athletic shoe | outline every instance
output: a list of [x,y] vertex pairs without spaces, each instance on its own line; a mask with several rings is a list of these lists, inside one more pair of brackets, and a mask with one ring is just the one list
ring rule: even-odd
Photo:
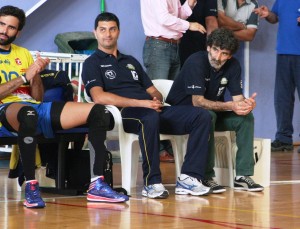
[[260,185],[255,183],[249,176],[244,176],[242,177],[241,177],[237,180],[235,177],[234,184],[234,189],[237,190],[244,190],[248,191],[257,192],[263,191],[264,188]]
[[154,184],[146,186],[145,185],[142,191],[142,196],[143,196],[154,199],[164,199],[168,197],[169,195],[169,193],[167,189],[160,183],[158,184]]
[[87,199],[88,201],[99,202],[109,202],[113,203],[120,202],[124,202],[129,200],[129,197],[123,194],[121,194],[115,191],[104,181],[104,177],[102,176],[96,180],[90,183],[89,188],[87,192]]
[[282,142],[278,140],[274,140],[271,144],[271,151],[275,152],[278,151],[292,151],[293,149],[293,144],[285,143]]
[[202,184],[202,182],[193,177],[183,174],[182,173],[180,177],[178,177],[175,190],[175,194],[177,194],[184,195],[189,194],[197,196],[204,195],[208,194],[210,191],[210,187],[207,187]]
[[40,194],[39,188],[39,184],[37,180],[33,180],[31,181],[26,183],[25,190],[25,199],[23,203],[27,208],[43,208],[45,207],[45,203],[41,197]]
[[215,181],[212,179],[208,179],[210,180],[202,180],[202,184],[206,186],[211,188],[211,192],[216,194],[218,193],[222,193],[226,191],[225,187],[224,187],[220,185]]

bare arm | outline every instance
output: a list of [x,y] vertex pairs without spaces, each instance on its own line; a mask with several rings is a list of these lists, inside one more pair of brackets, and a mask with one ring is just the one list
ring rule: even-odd
[[214,30],[218,28],[218,21],[216,17],[214,16],[209,16],[205,18],[205,22],[206,26],[207,34],[208,35]]
[[0,99],[2,99],[6,97],[21,86],[22,84],[23,86],[24,82],[21,77],[19,77],[17,78],[12,80],[6,83],[0,85]]
[[152,86],[150,87],[146,90],[148,94],[151,94],[149,95],[153,98],[157,98],[159,101],[163,102],[163,97],[161,93],[157,90],[155,86]]
[[246,28],[246,29],[235,31],[233,32],[235,37],[239,40],[244,41],[252,41],[254,39],[257,29],[255,28]]
[[261,18],[265,18],[269,23],[274,24],[278,22],[278,16],[274,13],[269,10],[268,7],[263,5],[264,6],[261,6],[253,10],[256,14],[258,14]]
[[194,106],[198,106],[209,110],[218,111],[226,111],[231,110],[237,114],[240,115],[246,115],[254,109],[256,105],[255,100],[256,93],[254,93],[250,98],[246,99],[245,99],[243,95],[233,96],[233,101],[223,102],[217,101],[213,101],[205,99],[204,96],[194,95],[192,97],[192,101]]
[[118,107],[144,107],[153,109],[159,112],[161,110],[162,106],[162,105],[160,101],[155,99],[151,100],[140,100],[123,97],[109,92],[105,92],[102,87],[94,87],[90,89],[90,94],[94,102],[99,104],[106,105],[114,105]]
[[37,74],[30,82],[30,86],[31,94],[32,98],[33,98],[38,101],[42,101],[43,100],[44,90],[44,89],[41,78],[39,74]]
[[[39,88],[38,84],[41,84],[41,79],[37,79],[37,81],[33,80],[38,74],[41,70],[42,71],[50,62],[49,58],[43,59],[38,55],[38,56],[35,62],[31,65],[29,67],[26,71],[26,75],[24,76],[27,81],[29,81],[31,86],[37,86],[37,88]],[[20,87],[20,86],[24,84],[22,77],[18,77],[18,78],[12,80],[6,83],[0,85],[0,99],[4,98]],[[43,95],[40,93],[43,92],[43,88],[41,92],[40,90],[42,89],[38,89],[36,90],[40,92],[35,92],[35,89],[31,88],[31,92],[35,93],[31,96],[35,99],[40,98],[39,94]],[[41,77],[36,77],[39,78]]]

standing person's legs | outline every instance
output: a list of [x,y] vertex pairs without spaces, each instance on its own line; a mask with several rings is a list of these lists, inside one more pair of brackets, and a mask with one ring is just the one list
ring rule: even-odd
[[[144,66],[146,67],[146,71],[150,79],[167,79],[174,80],[180,70],[179,45],[180,44],[174,44],[152,38],[148,38],[145,42],[143,50],[143,58]],[[160,162],[174,162],[174,158],[172,154],[172,148],[169,140],[165,140],[160,142]]]
[[[293,62],[293,67],[294,79],[296,83],[297,93],[298,91],[298,97],[300,101],[300,76],[299,78],[300,74],[300,55],[296,55],[294,56],[293,57],[294,61]],[[300,153],[300,148],[298,148],[298,153]]]
[[292,139],[293,129],[292,118],[293,120],[294,104],[295,98],[294,94],[295,90],[295,82],[293,78],[294,73],[291,67],[292,63],[291,64],[292,56],[290,55],[277,55],[276,78],[275,83],[274,98],[274,102],[276,117],[277,124],[276,141],[272,143],[272,151],[292,150],[293,146],[292,145],[293,141]]
[[143,60],[146,71],[150,79],[174,79],[178,73],[180,68],[180,62],[178,54],[178,45],[155,39],[156,38],[150,38],[145,41],[143,49]]

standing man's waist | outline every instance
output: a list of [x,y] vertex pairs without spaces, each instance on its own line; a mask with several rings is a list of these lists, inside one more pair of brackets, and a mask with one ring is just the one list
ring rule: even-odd
[[151,39],[163,41],[169,43],[175,44],[179,44],[180,43],[180,39],[171,39],[160,36],[156,37],[152,36],[146,36],[146,40],[150,40]]

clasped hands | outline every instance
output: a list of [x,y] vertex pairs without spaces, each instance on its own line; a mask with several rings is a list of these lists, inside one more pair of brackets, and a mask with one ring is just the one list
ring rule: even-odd
[[233,104],[232,109],[236,114],[241,115],[246,115],[250,113],[256,106],[256,103],[255,98],[257,94],[255,93],[253,93],[251,97],[245,99],[240,101],[233,101]]

